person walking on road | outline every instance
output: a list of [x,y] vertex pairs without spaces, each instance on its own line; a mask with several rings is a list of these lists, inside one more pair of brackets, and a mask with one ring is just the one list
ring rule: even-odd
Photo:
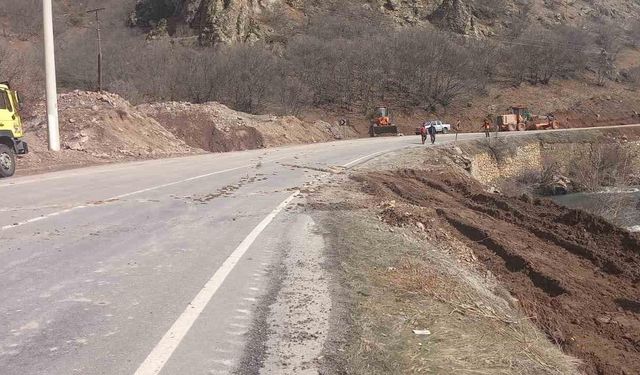
[[421,127],[420,126],[420,131],[422,143],[424,145],[426,141],[427,137],[427,122],[423,123]]
[[486,138],[488,138],[490,137],[491,123],[489,119],[487,118],[485,118],[484,122],[482,127],[485,133]]
[[436,139],[436,135],[437,131],[435,126],[433,122],[432,121],[430,125],[427,129],[428,134],[430,135],[431,143],[432,145],[435,144]]

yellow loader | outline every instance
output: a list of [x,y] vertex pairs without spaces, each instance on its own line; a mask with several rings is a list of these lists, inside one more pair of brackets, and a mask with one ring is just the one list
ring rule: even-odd
[[9,86],[8,82],[0,83],[0,178],[10,177],[14,175],[16,167],[16,155],[23,155],[28,153],[28,144],[22,140],[24,134],[23,133],[22,119],[20,115],[20,99],[18,93]]

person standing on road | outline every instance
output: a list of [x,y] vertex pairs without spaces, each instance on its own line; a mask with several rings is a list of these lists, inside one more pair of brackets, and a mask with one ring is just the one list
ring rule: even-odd
[[435,126],[433,121],[427,129],[428,134],[430,135],[431,143],[432,145],[435,144],[436,139],[436,135],[437,131]]
[[490,137],[491,123],[488,118],[485,118],[482,128],[484,129],[485,134],[486,138],[488,138]]

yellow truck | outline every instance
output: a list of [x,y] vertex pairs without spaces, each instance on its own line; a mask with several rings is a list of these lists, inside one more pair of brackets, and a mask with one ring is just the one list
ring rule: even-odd
[[15,173],[16,165],[16,155],[23,155],[28,153],[28,144],[22,140],[23,134],[23,129],[19,106],[20,102],[18,93],[9,86],[8,82],[0,83],[0,178],[10,177]]

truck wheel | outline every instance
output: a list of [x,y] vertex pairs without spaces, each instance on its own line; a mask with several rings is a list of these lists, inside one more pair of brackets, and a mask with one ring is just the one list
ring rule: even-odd
[[14,152],[11,148],[4,144],[0,144],[0,177],[4,178],[13,176],[15,172],[15,156]]
[[442,131],[443,134],[446,134],[450,131],[446,128],[443,128]]

